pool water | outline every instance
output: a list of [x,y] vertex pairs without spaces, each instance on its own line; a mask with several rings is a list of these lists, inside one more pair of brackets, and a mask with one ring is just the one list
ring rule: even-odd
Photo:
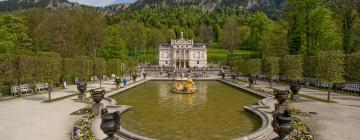
[[122,127],[135,134],[151,138],[165,140],[211,140],[209,139],[219,140],[232,139],[247,135],[257,130],[261,126],[261,121],[255,116],[250,113],[244,111],[243,106],[254,104],[261,98],[242,91],[230,86],[217,81],[196,81],[195,83],[199,92],[195,94],[189,95],[175,94],[170,92],[173,86],[173,82],[169,81],[150,81],[124,92],[117,94],[112,97],[120,104],[125,105],[129,105],[133,107],[130,111],[124,114],[121,119],[121,123]]

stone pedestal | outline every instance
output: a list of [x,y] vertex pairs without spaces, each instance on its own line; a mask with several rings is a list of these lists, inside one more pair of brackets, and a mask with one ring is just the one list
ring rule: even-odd
[[113,137],[108,137],[102,140],[119,140],[119,138],[115,136],[111,136]]
[[92,113],[97,114],[101,114],[101,110],[105,107],[104,106],[102,103],[95,103],[94,105],[93,103],[92,109]]
[[275,107],[275,113],[279,114],[283,114],[285,111],[285,110],[289,109],[288,108],[286,104],[276,104]]
[[81,101],[85,101],[86,97],[86,94],[82,93],[79,93],[78,96],[78,100]]

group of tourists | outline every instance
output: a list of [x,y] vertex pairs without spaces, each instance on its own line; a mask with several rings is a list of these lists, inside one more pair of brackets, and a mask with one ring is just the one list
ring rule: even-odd
[[122,81],[120,77],[119,78],[115,77],[115,81],[116,87],[118,90],[120,87],[121,82],[123,82],[124,88],[127,84],[127,80],[125,77]]

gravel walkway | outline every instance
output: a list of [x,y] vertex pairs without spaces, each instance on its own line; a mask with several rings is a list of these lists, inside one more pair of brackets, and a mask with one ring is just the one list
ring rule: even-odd
[[[70,133],[74,122],[80,118],[80,116],[74,116],[69,114],[84,107],[86,105],[82,103],[74,101],[77,97],[74,97],[51,103],[41,103],[48,99],[48,93],[42,94],[31,96],[5,101],[0,102],[0,131],[1,139],[12,140],[25,140],[23,139],[32,140],[65,140],[70,139]],[[67,88],[62,90],[57,91],[52,93],[52,99],[72,94],[78,92],[75,86],[67,86]],[[113,81],[106,81],[101,84],[106,90],[110,90],[110,88],[114,88]],[[100,84],[97,83],[93,84],[89,84],[88,89],[94,88],[98,88]]]

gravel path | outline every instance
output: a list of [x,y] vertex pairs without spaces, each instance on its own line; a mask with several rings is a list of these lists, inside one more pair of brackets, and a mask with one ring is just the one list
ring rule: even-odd
[[[360,140],[360,97],[346,95],[331,92],[331,100],[338,102],[336,103],[325,103],[308,99],[302,98],[301,102],[291,103],[291,106],[295,108],[300,109],[305,112],[313,112],[318,113],[310,117],[302,118],[305,122],[315,133],[315,138],[318,140]],[[304,94],[314,96],[325,99],[327,99],[327,92],[319,90],[306,88],[301,88],[300,94]],[[289,89],[289,86],[284,84],[274,83],[273,86],[274,88],[283,89]],[[257,87],[265,88],[269,87],[268,82],[262,81],[257,81]]]
[[[74,122],[80,118],[80,116],[74,116],[69,114],[84,107],[86,105],[82,103],[74,101],[77,97],[74,97],[59,101],[51,103],[41,103],[49,98],[48,97],[47,93],[31,96],[0,102],[0,139],[13,140],[64,140],[70,139],[70,133]],[[53,99],[56,98],[72,94],[78,92],[75,86],[66,86],[68,88],[54,92],[52,94]],[[114,87],[114,86],[112,81],[106,81],[101,84],[107,91]],[[100,84],[97,83],[93,84],[89,84],[88,89],[94,88],[98,88]]]

